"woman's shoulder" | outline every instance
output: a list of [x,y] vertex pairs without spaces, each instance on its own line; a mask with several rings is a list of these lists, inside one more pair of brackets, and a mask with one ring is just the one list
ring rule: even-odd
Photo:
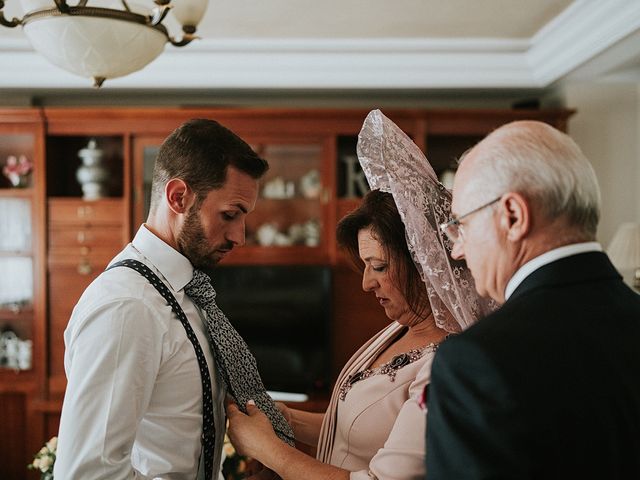
[[421,394],[424,388],[430,381],[432,364],[437,351],[437,345],[435,348],[429,349],[422,358],[415,376],[415,378],[410,386],[410,395],[414,397],[414,394]]

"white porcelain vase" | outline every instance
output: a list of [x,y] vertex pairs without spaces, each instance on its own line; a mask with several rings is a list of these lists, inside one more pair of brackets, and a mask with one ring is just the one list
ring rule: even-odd
[[91,139],[86,148],[81,149],[77,154],[82,160],[82,164],[78,169],[76,173],[76,177],[82,188],[84,200],[95,200],[108,196],[109,171],[102,163],[103,155],[103,151],[98,148],[95,140]]

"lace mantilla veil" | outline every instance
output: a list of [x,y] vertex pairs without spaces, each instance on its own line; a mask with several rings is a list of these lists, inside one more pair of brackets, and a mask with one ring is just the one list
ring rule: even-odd
[[471,273],[464,262],[453,260],[450,255],[450,244],[439,228],[440,224],[449,220],[451,205],[451,192],[441,184],[424,154],[402,130],[378,110],[373,110],[367,116],[358,137],[357,152],[359,160],[371,188],[391,193],[404,223],[409,250],[425,284],[436,324],[448,332],[460,332],[482,317],[493,311],[498,305],[492,300],[482,298],[477,294]]

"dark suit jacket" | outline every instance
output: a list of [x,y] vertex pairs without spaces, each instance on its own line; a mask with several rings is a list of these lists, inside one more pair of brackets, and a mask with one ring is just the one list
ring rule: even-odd
[[570,256],[542,267],[524,280],[503,307],[463,333],[444,342],[435,357],[428,395],[427,440],[427,476],[428,480],[499,479],[640,479],[640,296],[627,287],[604,253],[592,252]]

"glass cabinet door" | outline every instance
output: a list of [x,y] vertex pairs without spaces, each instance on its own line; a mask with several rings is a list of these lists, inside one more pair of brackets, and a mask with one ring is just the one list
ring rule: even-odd
[[247,218],[247,245],[266,247],[282,247],[301,246],[315,248],[320,246],[323,235],[323,198],[322,169],[323,149],[321,144],[272,144],[257,145],[257,152],[269,162],[270,167],[265,176],[261,179],[259,197],[254,213]]
[[32,356],[34,284],[33,215],[34,190],[32,176],[33,171],[35,138],[30,134],[10,134],[0,133],[0,167],[1,171],[0,192],[0,368],[6,369],[23,370],[31,370]]
[[150,137],[137,137],[134,141],[133,177],[132,186],[133,190],[132,213],[132,226],[131,230],[134,236],[139,227],[147,218],[149,211],[153,170],[159,149],[165,137],[159,136],[152,136]]

